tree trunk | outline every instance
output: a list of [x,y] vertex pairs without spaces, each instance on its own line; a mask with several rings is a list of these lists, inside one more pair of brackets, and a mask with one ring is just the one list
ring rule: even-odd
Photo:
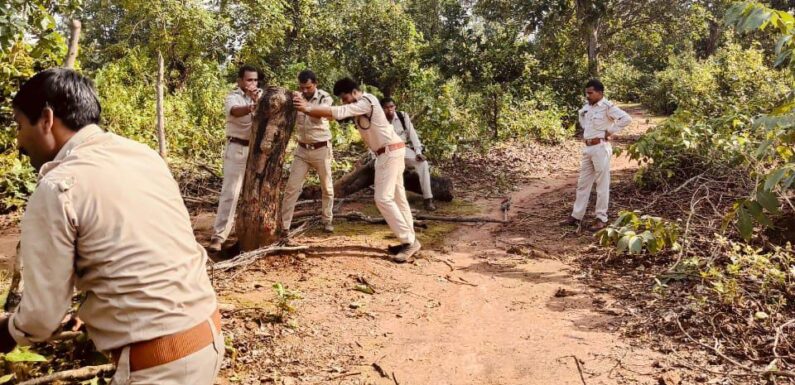
[[72,19],[70,25],[70,37],[68,49],[64,64],[65,68],[73,69],[76,59],[78,52],[78,46],[79,38],[81,30],[81,22],[76,19]]
[[[375,172],[374,161],[370,161],[353,170],[337,180],[334,184],[335,198],[342,198],[353,194],[363,189],[373,185]],[[453,191],[453,183],[451,178],[431,176],[431,189],[436,200],[443,201],[452,201],[454,196]],[[420,194],[422,194],[418,173],[411,171],[404,173],[404,183],[406,190]],[[307,186],[301,195],[301,199],[317,199],[321,198],[321,192],[318,186]]]
[[598,78],[600,73],[599,62],[599,27],[593,23],[587,27],[587,38],[588,60],[588,66],[589,76],[592,78]]
[[167,150],[164,124],[164,108],[163,103],[164,93],[163,89],[164,85],[164,60],[161,52],[158,50],[158,74],[156,87],[157,89],[156,110],[157,116],[157,128],[159,151],[160,156],[165,159],[167,155]]
[[272,243],[278,239],[281,231],[281,199],[280,194],[284,183],[282,173],[286,149],[295,124],[296,114],[292,102],[292,92],[279,87],[268,87],[261,98],[252,125],[249,153],[237,217],[235,224],[241,251],[250,251]]

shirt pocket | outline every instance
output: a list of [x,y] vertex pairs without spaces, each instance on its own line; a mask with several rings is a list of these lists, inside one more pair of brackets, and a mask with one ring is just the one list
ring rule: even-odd
[[606,111],[598,111],[593,114],[593,120],[594,124],[598,126],[598,125],[603,124],[608,120]]

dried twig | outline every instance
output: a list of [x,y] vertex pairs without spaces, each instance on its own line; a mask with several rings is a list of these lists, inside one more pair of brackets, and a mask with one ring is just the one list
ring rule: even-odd
[[699,345],[712,351],[721,358],[733,365],[749,372],[755,373],[761,376],[771,375],[791,378],[795,378],[795,372],[772,370],[759,370],[740,363],[721,352],[715,347],[706,344],[693,338],[690,334],[686,332],[682,326],[680,321],[677,318],[677,324],[680,330],[690,340]]
[[35,385],[46,384],[58,381],[81,381],[89,379],[101,374],[113,371],[116,367],[112,364],[106,364],[104,365],[84,367],[79,369],[63,371],[19,383],[18,385]]

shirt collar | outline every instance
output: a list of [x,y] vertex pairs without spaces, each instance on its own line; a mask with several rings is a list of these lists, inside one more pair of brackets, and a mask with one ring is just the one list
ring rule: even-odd
[[41,177],[63,161],[66,157],[70,155],[73,150],[86,141],[96,135],[104,132],[104,130],[95,124],[90,124],[83,127],[66,142],[56,155],[53,160],[42,165],[39,173]]

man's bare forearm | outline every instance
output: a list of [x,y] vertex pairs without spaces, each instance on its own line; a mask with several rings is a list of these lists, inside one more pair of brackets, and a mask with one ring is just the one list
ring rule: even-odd
[[241,117],[246,115],[252,112],[252,107],[249,105],[245,106],[236,106],[231,108],[230,110],[230,114],[235,117]]
[[316,118],[323,118],[332,119],[333,117],[331,110],[331,107],[327,106],[308,106],[303,112],[311,117]]

